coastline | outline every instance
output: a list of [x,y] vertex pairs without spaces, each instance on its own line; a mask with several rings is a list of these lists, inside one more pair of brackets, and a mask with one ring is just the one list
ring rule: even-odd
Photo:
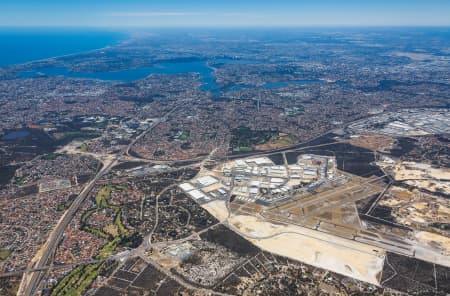
[[[36,63],[72,56],[84,53],[90,53],[95,52],[101,50],[106,50],[111,48],[115,46],[119,46],[125,44],[131,40],[131,35],[123,32],[103,32],[99,31],[98,35],[107,34],[111,36],[116,35],[116,37],[112,37],[108,41],[106,45],[101,45],[93,47],[89,49],[75,49],[67,53],[51,55],[50,53],[47,57],[37,58],[30,57],[28,61],[10,62],[4,63],[0,58],[0,69],[3,69],[20,66],[27,66]],[[17,33],[17,35],[11,35],[13,39],[19,36],[25,39],[35,34],[35,31],[32,30],[28,33],[32,33],[31,35],[29,34]],[[61,38],[62,36],[66,37],[69,35],[61,34],[57,34],[52,31],[45,38],[52,38],[52,34],[55,39]],[[12,48],[6,48],[4,49],[0,47],[0,54],[5,53]],[[77,33],[92,32],[93,31],[85,31],[81,29]],[[79,38],[79,35],[74,35],[73,38]],[[56,40],[51,42],[57,43],[61,40]],[[5,36],[0,35],[1,39],[5,38]],[[36,40],[29,40],[32,42]],[[36,38],[37,34],[33,39]]]

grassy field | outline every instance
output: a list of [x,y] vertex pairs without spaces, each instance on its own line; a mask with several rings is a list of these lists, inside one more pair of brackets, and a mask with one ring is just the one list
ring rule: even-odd
[[190,135],[190,131],[183,131],[180,136],[179,135],[177,139],[183,141],[184,141],[188,139]]
[[67,143],[74,140],[88,140],[100,137],[103,134],[99,132],[95,132],[75,131],[64,132],[60,137],[57,138],[59,144],[66,143]]
[[250,147],[240,146],[242,147],[238,147],[233,150],[236,152],[250,152],[254,150]]
[[114,224],[117,226],[118,230],[118,234],[122,237],[124,237],[126,234],[126,230],[122,223],[121,218],[121,211],[120,209],[116,211],[115,219],[114,220]]
[[282,134],[281,133],[273,136],[266,142],[256,146],[256,150],[258,150],[262,151],[276,149],[284,147],[298,143],[298,139],[292,135]]
[[[101,248],[95,259],[105,259],[112,255],[121,242],[126,238],[127,233],[126,229],[122,223],[121,216],[121,210],[119,206],[109,205],[109,200],[113,191],[123,191],[128,188],[121,186],[108,185],[101,188],[95,198],[96,208],[86,211],[81,218],[82,229],[109,241]],[[53,291],[51,295],[58,296],[63,295],[68,296],[83,295],[104,268],[106,262],[79,266],[74,269],[60,281]],[[89,219],[96,211],[110,208],[114,211],[114,218],[108,229],[97,229],[88,225],[87,223]]]
[[89,287],[94,279],[98,276],[102,269],[105,263],[103,262],[87,265],[83,265],[79,266],[74,269],[65,277],[63,279],[53,291],[51,295],[57,296],[62,295],[72,296],[79,295],[83,295],[84,291]]
[[5,249],[0,249],[0,261],[4,261],[5,260],[11,255],[12,251]]
[[84,152],[88,152],[89,150],[88,145],[86,143],[82,143],[80,147],[80,151]]
[[100,190],[95,198],[97,208],[102,209],[106,208],[109,206],[108,202],[113,191],[122,191],[126,190],[126,187],[122,186],[118,186],[108,185],[100,189]]
[[270,140],[275,133],[271,131],[263,131],[251,130],[249,127],[242,126],[233,130],[232,129],[232,134],[231,145],[234,152],[246,152],[253,151],[255,146],[261,144],[265,143]]

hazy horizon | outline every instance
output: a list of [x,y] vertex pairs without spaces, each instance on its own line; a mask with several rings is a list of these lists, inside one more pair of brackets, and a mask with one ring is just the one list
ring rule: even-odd
[[84,0],[71,2],[65,1],[44,0],[37,3],[31,0],[18,0],[14,1],[6,0],[0,6],[0,27],[91,27],[106,28],[129,27],[166,28],[187,27],[216,28],[249,27],[425,27],[445,27],[450,26],[450,2],[441,0],[432,0],[426,1],[412,0],[408,1],[404,0],[390,1],[386,0],[372,1],[361,1],[351,0],[339,1],[325,0],[309,1],[303,0],[257,1],[253,0],[239,1],[235,0],[223,1],[195,1],[195,3],[178,0],[154,1],[133,0],[125,2],[116,0],[107,1],[101,0],[90,1]]

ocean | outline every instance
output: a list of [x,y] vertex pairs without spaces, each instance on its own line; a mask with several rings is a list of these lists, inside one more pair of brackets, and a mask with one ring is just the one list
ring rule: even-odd
[[40,28],[36,29],[24,28],[0,28],[0,66],[5,66],[53,57],[87,51],[101,48],[119,43],[127,38],[127,34],[108,31],[103,31],[95,29],[60,29]]
[[[59,56],[84,52],[109,46],[114,45],[128,38],[127,34],[108,31],[81,29],[14,29],[0,28],[0,67]],[[62,67],[40,68],[34,71],[24,72],[19,72],[18,76],[24,78],[43,76],[61,76],[73,78],[81,78],[128,82],[142,79],[151,74],[167,74],[198,73],[202,86],[202,90],[209,91],[216,95],[226,91],[238,90],[256,87],[254,86],[240,85],[223,88],[217,83],[212,68],[208,66],[207,61],[191,61],[185,62],[176,61],[157,63],[151,67],[134,68],[105,72],[72,72],[67,68]],[[281,87],[291,84],[325,83],[324,81],[314,80],[300,80],[298,81],[285,81],[273,83],[268,83],[260,87],[268,89]],[[224,58],[213,61],[226,64],[237,63],[258,63],[258,60],[237,60]]]

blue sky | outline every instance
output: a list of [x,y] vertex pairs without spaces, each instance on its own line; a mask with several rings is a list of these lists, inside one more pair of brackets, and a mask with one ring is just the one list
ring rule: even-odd
[[260,26],[450,26],[450,0],[444,0],[270,0],[165,0],[161,1],[149,0],[6,0],[0,0],[0,26],[75,26],[108,27],[142,26],[157,27],[184,27],[188,26],[197,27]]

